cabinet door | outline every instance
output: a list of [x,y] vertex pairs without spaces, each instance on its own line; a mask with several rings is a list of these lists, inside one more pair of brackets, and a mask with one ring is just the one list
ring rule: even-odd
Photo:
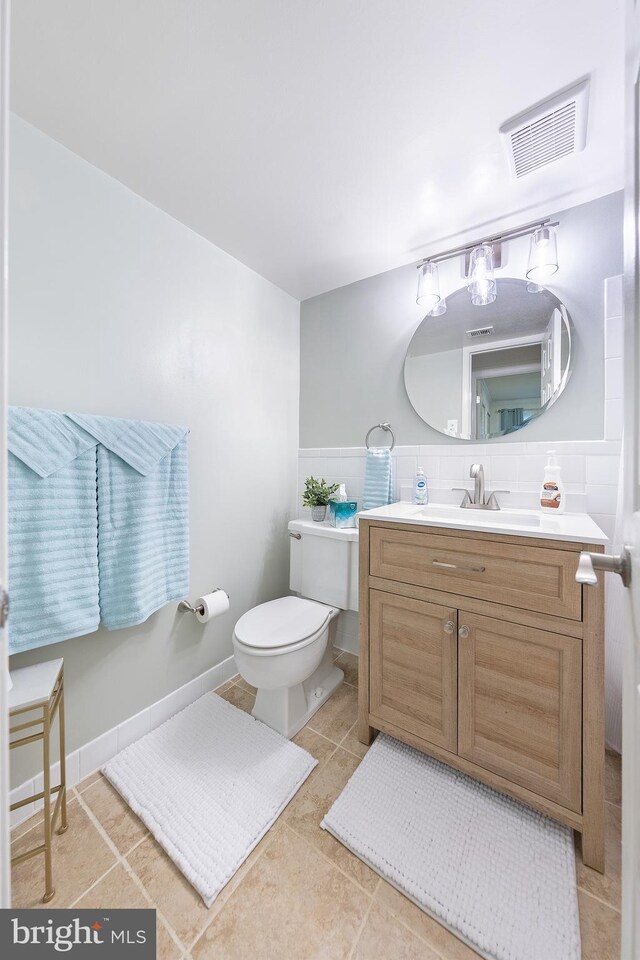
[[423,739],[455,753],[457,744],[457,634],[457,610],[435,604],[411,599],[376,590],[370,590],[370,713],[379,719],[393,724]]
[[581,811],[581,723],[582,701],[582,652],[580,639],[500,621],[460,611],[458,655],[459,712],[458,755],[577,812]]

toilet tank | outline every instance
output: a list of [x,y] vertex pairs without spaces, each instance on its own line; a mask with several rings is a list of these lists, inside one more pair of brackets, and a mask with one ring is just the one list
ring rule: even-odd
[[306,520],[291,520],[288,525],[290,544],[290,589],[305,597],[346,610],[358,610],[358,528],[334,528],[327,522],[320,523]]

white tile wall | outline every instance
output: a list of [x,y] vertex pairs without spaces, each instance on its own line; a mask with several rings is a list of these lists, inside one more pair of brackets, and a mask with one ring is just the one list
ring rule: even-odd
[[[234,657],[229,658],[179,688],[166,697],[118,725],[66,757],[67,787],[71,787],[99,768],[122,749],[207,692],[221,685],[236,673]],[[11,804],[43,790],[43,776],[40,772],[33,780],[27,781],[12,790],[10,796]],[[11,826],[18,824],[42,807],[42,801],[26,805],[11,813]],[[51,768],[52,785],[58,784],[60,775],[59,764],[54,763]]]
[[[455,503],[460,502],[461,494],[452,492],[452,487],[461,486],[473,490],[473,483],[469,477],[469,466],[478,459],[484,466],[487,489],[510,490],[498,498],[506,506],[536,508],[539,504],[539,489],[547,459],[546,449],[552,447],[556,450],[567,492],[567,510],[592,513],[614,521],[621,445],[619,440],[593,441],[541,443],[465,445],[463,457],[455,445],[433,445],[413,449],[419,451],[409,456],[407,447],[396,446],[393,455],[396,499],[400,499],[410,488],[418,465],[423,466],[428,480],[429,495],[432,502]],[[366,452],[364,447],[357,451],[350,447],[349,458],[343,458],[340,448],[300,449],[299,498],[300,503],[305,476],[323,476],[328,482],[345,482],[349,497],[362,501]],[[310,511],[300,508],[299,516],[308,516]],[[342,465],[347,461],[350,473],[343,472]],[[511,454],[514,446],[518,449],[518,455]]]
[[622,438],[623,426],[623,293],[623,280],[622,275],[605,279],[605,438],[612,440]]

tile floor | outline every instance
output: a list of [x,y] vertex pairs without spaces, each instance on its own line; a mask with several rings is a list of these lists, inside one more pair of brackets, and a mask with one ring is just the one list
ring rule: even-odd
[[[337,658],[347,681],[294,739],[318,759],[319,765],[209,911],[142,825],[100,773],[88,777],[69,793],[69,832],[55,839],[55,897],[50,906],[107,907],[156,907],[159,960],[246,960],[437,960],[473,960],[475,953],[375,874],[318,825],[367,750],[358,742],[355,730],[357,702],[357,658],[342,653]],[[620,766],[618,757],[607,755],[607,872],[603,877],[582,864],[577,846],[577,871],[584,960],[618,960],[620,949]],[[40,864],[32,860],[13,869],[14,906],[39,907],[43,888]],[[218,689],[218,693],[244,711],[251,711],[255,691],[238,677]],[[38,815],[14,829],[14,853],[33,845],[43,828]]]

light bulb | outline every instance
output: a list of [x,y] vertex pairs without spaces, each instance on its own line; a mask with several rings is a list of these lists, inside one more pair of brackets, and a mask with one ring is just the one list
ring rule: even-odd
[[557,241],[555,228],[544,226],[538,228],[531,236],[528,266],[526,273],[527,279],[539,284],[557,272],[559,268],[557,252]]
[[472,305],[487,305],[496,300],[496,283],[494,278],[493,255],[492,247],[488,244],[483,244],[472,250],[470,258],[470,268],[468,289],[471,295]]

